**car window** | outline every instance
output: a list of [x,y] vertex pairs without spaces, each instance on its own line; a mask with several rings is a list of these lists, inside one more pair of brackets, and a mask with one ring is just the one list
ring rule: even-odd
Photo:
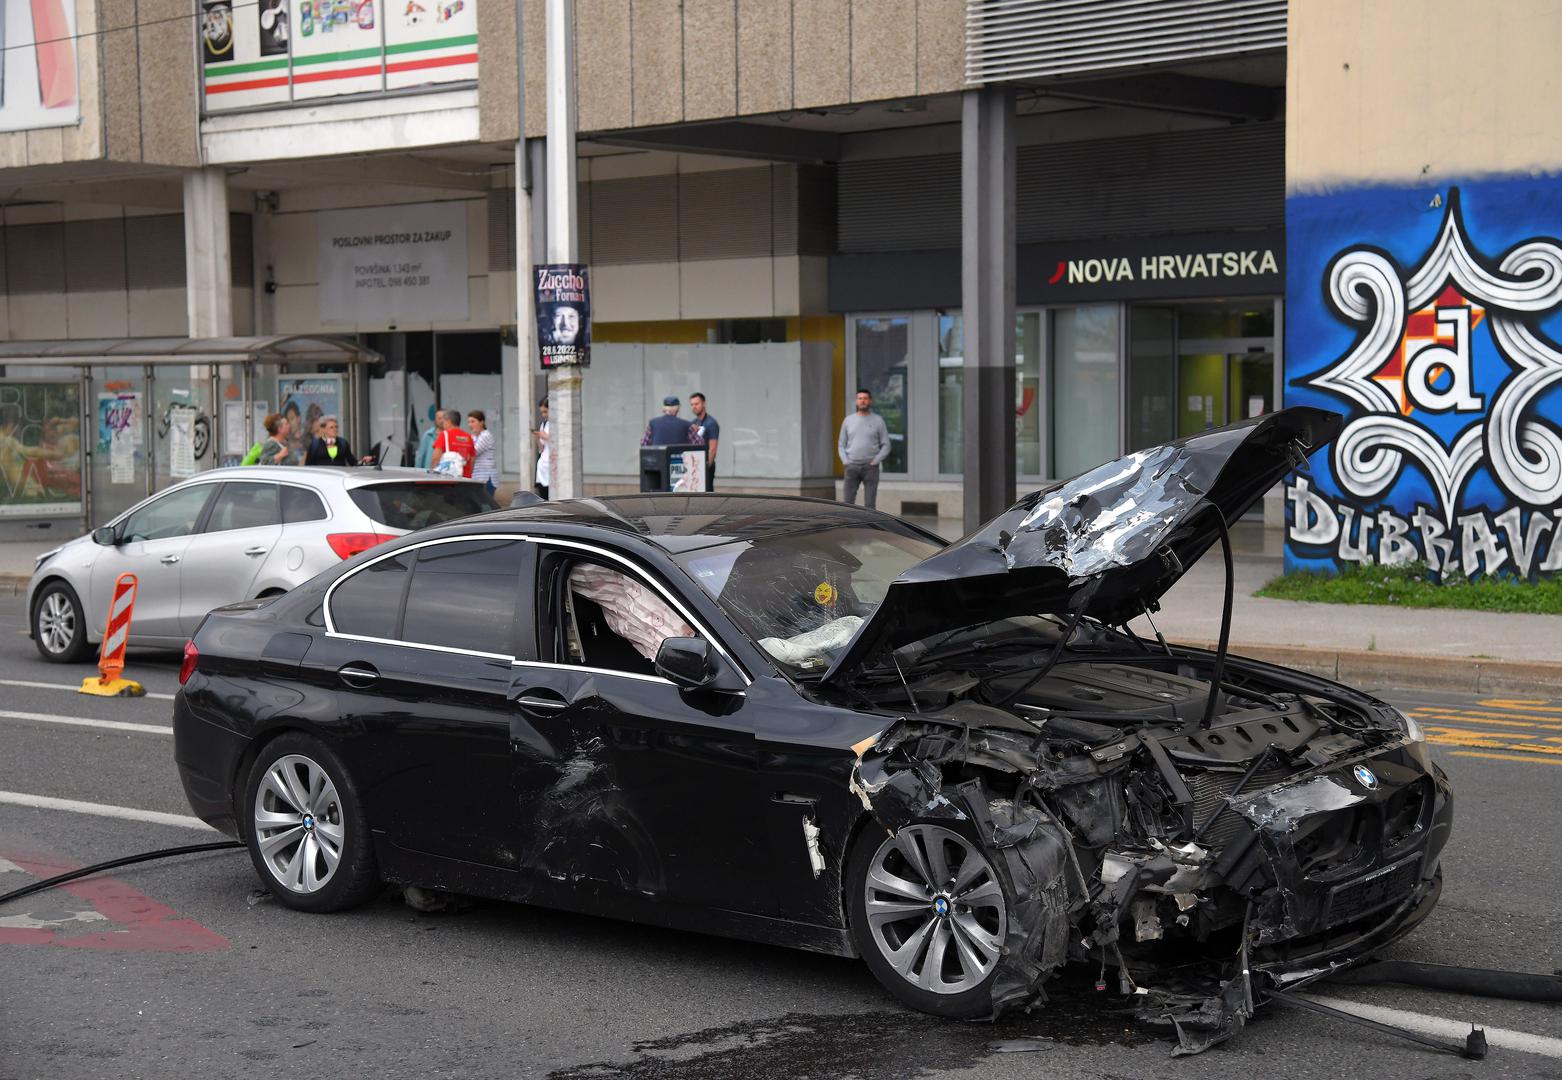
[[665,638],[698,636],[695,630],[654,590],[636,576],[593,561],[579,560],[570,565],[563,590],[561,626],[565,662],[610,670],[644,674],[653,674],[656,653]]
[[514,625],[525,541],[485,539],[426,545],[419,549],[399,639],[407,642],[509,656],[514,654]]
[[186,536],[194,532],[198,519],[216,485],[208,482],[172,490],[132,513],[123,523],[122,536],[126,542],[153,540]]
[[209,533],[276,525],[279,521],[279,488],[275,483],[245,481],[224,483],[214,502],[203,531]]
[[325,505],[317,494],[309,489],[288,485],[280,485],[282,518],[283,524],[292,524],[326,519],[328,515]]
[[397,481],[371,484],[354,488],[349,493],[354,504],[374,521],[397,529],[416,530],[496,509],[498,505],[482,484],[444,481]]
[[395,556],[377,561],[354,573],[333,589],[330,599],[330,615],[333,628],[339,633],[395,640],[399,631],[402,601],[414,555],[410,552],[402,552]]

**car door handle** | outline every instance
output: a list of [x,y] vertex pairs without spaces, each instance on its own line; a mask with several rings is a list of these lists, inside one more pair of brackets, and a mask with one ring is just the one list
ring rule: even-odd
[[270,548],[258,546],[244,550],[244,554],[248,556],[260,556],[266,554]]
[[350,687],[359,688],[366,688],[372,686],[380,677],[379,672],[372,665],[362,662],[354,662],[343,666],[337,673],[341,681]]
[[180,555],[171,554],[161,557],[160,562],[165,565],[170,565],[177,564],[180,560]]
[[521,692],[514,700],[516,705],[524,709],[551,712],[561,711],[568,707],[568,703],[560,693],[544,688],[531,688]]

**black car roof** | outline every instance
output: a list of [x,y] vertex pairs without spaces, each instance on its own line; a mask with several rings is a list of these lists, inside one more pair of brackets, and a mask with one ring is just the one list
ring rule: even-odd
[[645,539],[672,553],[736,541],[857,524],[906,524],[886,514],[858,506],[817,499],[791,496],[645,493],[607,496],[542,503],[488,513],[477,519],[466,519],[462,524],[495,523],[570,525],[612,529]]

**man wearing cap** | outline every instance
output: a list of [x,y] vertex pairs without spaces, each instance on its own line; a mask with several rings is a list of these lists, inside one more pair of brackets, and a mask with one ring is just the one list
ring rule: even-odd
[[701,438],[690,423],[679,416],[680,401],[677,396],[669,395],[663,399],[663,414],[650,418],[639,445],[650,446],[682,445],[702,442]]

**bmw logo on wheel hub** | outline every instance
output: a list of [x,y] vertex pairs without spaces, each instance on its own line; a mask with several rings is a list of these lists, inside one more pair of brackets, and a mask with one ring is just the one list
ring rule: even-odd
[[935,897],[932,903],[932,908],[935,916],[944,917],[948,915],[950,911],[950,905],[949,900],[945,897],[941,895]]
[[307,814],[303,816],[302,823],[303,826],[306,831],[312,831],[315,825],[315,820],[313,816]]

